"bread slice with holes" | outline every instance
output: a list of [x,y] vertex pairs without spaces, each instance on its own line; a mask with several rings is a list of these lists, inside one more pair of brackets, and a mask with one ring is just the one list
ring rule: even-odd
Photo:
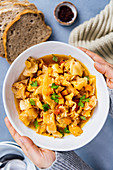
[[35,10],[37,10],[37,6],[36,8],[35,4],[28,2],[24,1],[12,0],[14,1],[11,0],[9,1],[5,1],[0,3],[0,10],[2,10],[2,8],[12,8],[14,4],[15,5],[23,5],[24,6],[29,5],[30,7],[30,4],[32,8],[33,6]]
[[8,24],[12,21],[13,21],[13,20],[16,16],[18,14],[24,10],[27,9],[36,11],[37,9],[35,5],[30,3],[26,4],[20,3],[13,3],[15,4],[9,3],[9,5],[12,5],[8,8],[4,8],[1,10],[0,11],[0,56],[5,57],[5,54],[3,44],[3,35],[5,28],[7,25]]
[[25,10],[19,14],[18,15],[10,24],[8,24],[4,32],[3,36],[3,40],[5,52],[5,56],[7,60],[10,64],[18,57],[18,55],[28,48],[36,44],[46,41],[50,36],[52,32],[52,29],[48,26],[45,23],[41,16],[39,11]]
[[18,2],[30,2],[27,0],[0,0],[0,4],[2,2],[13,2],[17,1]]

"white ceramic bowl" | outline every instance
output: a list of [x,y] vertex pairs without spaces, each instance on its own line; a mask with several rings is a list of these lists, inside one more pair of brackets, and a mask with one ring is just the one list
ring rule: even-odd
[[[21,54],[18,57],[12,64],[9,69],[6,75],[3,86],[3,101],[6,113],[11,123],[18,133],[29,137],[33,140],[35,144],[41,147],[46,148],[53,150],[60,151],[66,151],[70,150],[77,149],[85,145],[93,139],[99,132],[102,128],[104,124],[108,114],[109,106],[109,97],[106,84],[103,76],[98,72],[96,70],[94,67],[94,63],[92,59],[80,50],[70,45],[64,43],[52,41],[41,43],[40,44],[33,46],[25,51]],[[97,107],[96,107],[93,115],[91,118],[83,128],[83,134],[77,137],[70,135],[60,139],[58,138],[49,137],[37,134],[32,130],[24,125],[19,119],[18,117],[18,113],[16,109],[14,100],[14,96],[11,89],[13,83],[17,81],[19,76],[23,70],[25,66],[25,62],[26,60],[29,56],[33,56],[34,58],[38,58],[46,55],[49,54],[60,54],[71,55],[83,63],[89,70],[91,74],[96,75],[96,81],[97,93],[98,103]]]

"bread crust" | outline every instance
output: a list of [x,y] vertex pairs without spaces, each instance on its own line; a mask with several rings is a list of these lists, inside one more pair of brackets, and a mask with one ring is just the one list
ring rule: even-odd
[[[25,6],[26,7],[27,5],[30,9],[30,6],[33,6],[34,8],[34,10],[38,10],[34,3],[25,2],[21,2],[15,1],[12,3],[10,0],[9,2],[1,3],[0,2],[0,6],[2,6],[2,8],[0,8],[0,10],[1,12],[3,8],[4,9],[5,7],[5,9],[9,9],[9,8],[17,5],[18,7],[18,5]],[[6,5],[10,5],[8,7],[4,6]]]
[[[34,5],[36,4],[30,3],[21,3],[21,1],[19,2],[16,0],[13,1],[14,3],[12,3],[10,8],[8,7],[9,8],[2,7],[4,8],[0,9],[0,15],[2,12],[6,12],[13,11],[13,8],[19,5],[23,7],[25,7],[29,9],[30,10],[38,11],[36,10],[38,10],[36,6]],[[7,3],[12,2],[12,0],[10,0],[8,1],[2,2],[2,4],[3,4]],[[6,58],[2,55],[4,54],[0,54],[1,57]],[[41,11],[42,14],[39,14],[43,16],[41,17],[45,16],[43,14]],[[34,9],[31,9],[32,6]],[[18,3],[15,3],[16,1]],[[1,38],[3,38],[2,36]],[[24,9],[23,8],[23,10],[24,10]],[[1,41],[2,41],[2,40],[1,39]]]
[[16,0],[0,0],[0,5],[1,3],[12,2],[28,2],[29,4],[29,1],[27,0],[20,0],[22,1]]
[[[8,31],[14,23],[21,19],[21,16],[28,13],[39,14],[39,15],[43,13],[41,11],[37,11],[27,10],[28,9],[25,10],[18,14],[14,20],[7,25],[3,34],[3,42],[5,54],[5,57],[9,64],[13,63],[12,62],[8,60],[7,51],[6,42],[7,44],[7,35]],[[46,25],[44,20],[42,19],[44,25],[45,25],[48,30],[50,30],[50,32],[47,37],[44,37],[46,38],[42,41],[40,42],[45,42],[51,35],[52,34],[52,30],[50,26]]]

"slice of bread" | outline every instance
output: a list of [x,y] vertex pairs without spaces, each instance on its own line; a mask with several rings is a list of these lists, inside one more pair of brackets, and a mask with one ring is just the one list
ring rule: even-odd
[[9,9],[14,7],[15,5],[17,7],[21,5],[21,6],[25,7],[24,6],[26,7],[27,6],[32,10],[37,10],[37,8],[33,3],[21,2],[17,2],[11,3],[13,2],[6,2],[0,5],[0,11],[2,11],[4,9]]
[[48,26],[46,25],[44,21],[40,15],[38,11],[26,10],[22,11],[24,12],[19,13],[17,17],[10,23],[7,25],[3,35],[3,40],[5,52],[5,56],[7,60],[10,64],[16,59],[18,55],[28,48],[36,44],[46,41],[50,36],[52,32],[52,29]]
[[16,17],[16,15],[23,11],[23,10],[28,9],[36,11],[37,9],[35,5],[34,4],[30,4],[30,2],[28,5],[16,3],[16,4],[14,3],[12,7],[8,8],[4,8],[1,10],[0,11],[0,55],[1,57],[5,57],[5,54],[3,44],[3,35],[5,28],[7,25],[8,24]]
[[38,8],[32,3],[24,1],[26,0],[23,1],[13,0],[14,1],[10,0],[9,1],[5,1],[0,3],[0,9],[5,8],[10,8],[15,4],[16,5],[20,4],[24,6],[25,5],[30,5],[34,6],[35,10],[36,9]]
[[2,2],[16,2],[14,1],[23,2],[30,2],[27,0],[0,0],[0,4]]

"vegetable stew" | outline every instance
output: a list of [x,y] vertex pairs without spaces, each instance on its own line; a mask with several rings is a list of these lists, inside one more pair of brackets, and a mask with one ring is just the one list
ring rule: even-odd
[[61,138],[66,135],[72,134],[75,136],[80,136],[83,132],[82,128],[85,123],[89,120],[93,113],[94,108],[95,108],[97,103],[96,90],[96,77],[90,74],[87,68],[80,62],[71,56],[62,55],[56,54],[51,54],[35,60],[32,56],[28,58],[25,63],[25,68],[21,74],[17,82],[12,85],[12,90],[14,94],[16,107],[18,108],[19,118],[25,125],[31,128],[36,131],[36,133],[44,135],[52,136],[56,138]]

